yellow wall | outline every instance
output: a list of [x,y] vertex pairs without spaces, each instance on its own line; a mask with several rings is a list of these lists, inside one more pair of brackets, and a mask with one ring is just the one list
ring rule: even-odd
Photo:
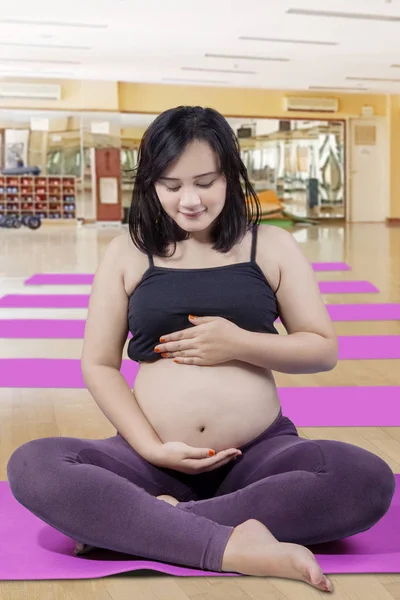
[[[15,79],[8,81],[41,84],[59,84],[62,89],[62,97],[60,101],[46,100],[0,99],[0,108],[49,110],[75,110],[150,113],[159,113],[166,109],[182,104],[212,106],[227,116],[282,117],[289,115],[283,111],[283,99],[285,95],[319,97],[331,97],[339,99],[339,111],[335,116],[342,118],[353,116],[359,116],[363,105],[372,105],[377,116],[386,116],[386,95],[342,94],[277,90],[202,87],[108,82],[104,81],[54,80],[21,80]],[[325,118],[327,113],[290,113],[291,116]]]
[[390,133],[390,197],[391,201],[390,210],[390,218],[395,219],[400,219],[400,95],[391,95],[388,99],[388,110]]
[[220,111],[226,116],[280,117],[289,116],[328,118],[326,113],[291,113],[284,112],[283,99],[285,95],[295,96],[326,97],[337,98],[339,102],[339,113],[328,115],[343,118],[354,116],[359,116],[364,105],[373,106],[376,116],[386,116],[386,97],[382,95],[372,95],[321,93],[313,93],[297,91],[269,90],[253,89],[176,86],[128,83],[119,83],[119,104],[121,112],[158,113],[164,110],[181,104],[210,106]]

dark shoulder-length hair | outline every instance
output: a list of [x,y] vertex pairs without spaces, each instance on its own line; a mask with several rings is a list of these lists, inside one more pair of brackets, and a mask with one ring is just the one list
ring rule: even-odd
[[[134,185],[131,205],[129,212],[129,232],[135,246],[147,254],[166,257],[173,255],[176,249],[176,243],[189,238],[189,233],[179,227],[173,219],[163,210],[155,189],[155,184],[171,164],[177,160],[190,142],[197,140],[206,141],[217,155],[220,171],[224,174],[227,184],[225,204],[213,227],[212,234],[213,249],[227,253],[245,234],[252,225],[261,222],[261,207],[257,196],[249,180],[246,168],[241,158],[239,143],[233,131],[224,117],[214,109],[195,106],[180,106],[164,112],[157,117],[144,133],[138,152],[138,162],[134,172]],[[173,251],[167,255],[167,249],[172,245]]]

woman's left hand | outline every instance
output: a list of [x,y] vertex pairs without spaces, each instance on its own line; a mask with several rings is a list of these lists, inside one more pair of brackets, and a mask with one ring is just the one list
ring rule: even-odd
[[177,363],[206,366],[214,365],[230,361],[235,359],[241,329],[230,321],[221,317],[189,317],[190,322],[196,326],[161,337],[160,342],[155,348],[155,352],[160,352],[163,358],[173,358]]

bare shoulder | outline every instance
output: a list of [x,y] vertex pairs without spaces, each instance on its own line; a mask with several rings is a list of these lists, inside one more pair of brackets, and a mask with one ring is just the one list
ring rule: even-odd
[[133,292],[149,265],[147,255],[135,246],[128,231],[123,231],[110,241],[105,251],[109,254],[110,259],[115,261],[115,265],[121,272],[123,277],[125,290],[128,296]]
[[299,247],[292,234],[286,230],[277,226],[265,224],[260,224],[258,228],[256,260],[264,274],[271,287],[275,291],[278,289],[281,279],[283,268],[287,258],[290,259],[293,253],[300,252]]
[[298,244],[291,232],[288,231],[282,227],[276,226],[275,225],[261,224],[258,229],[258,242],[262,248],[273,256],[277,257],[282,256],[282,252],[292,252],[300,249]]

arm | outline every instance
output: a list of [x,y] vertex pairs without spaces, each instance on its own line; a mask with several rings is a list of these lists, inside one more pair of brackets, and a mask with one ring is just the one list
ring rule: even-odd
[[[338,361],[337,337],[328,313],[322,299],[317,281],[311,266],[293,236],[285,230],[278,228],[268,229],[269,244],[273,244],[273,251],[279,264],[280,280],[276,296],[281,320],[289,335],[264,334],[240,330],[237,344],[239,360],[280,372],[295,374],[313,373],[332,370]],[[266,236],[264,232],[260,238]]]
[[85,331],[81,361],[82,374],[87,388],[97,404],[107,418],[135,450],[148,461],[163,443],[159,438],[137,403],[134,396],[120,370],[122,362],[122,354],[128,333],[127,317],[128,305],[128,297],[125,290],[122,263],[122,257],[126,247],[126,241],[123,236],[117,236],[108,245],[96,272],[91,292]]

